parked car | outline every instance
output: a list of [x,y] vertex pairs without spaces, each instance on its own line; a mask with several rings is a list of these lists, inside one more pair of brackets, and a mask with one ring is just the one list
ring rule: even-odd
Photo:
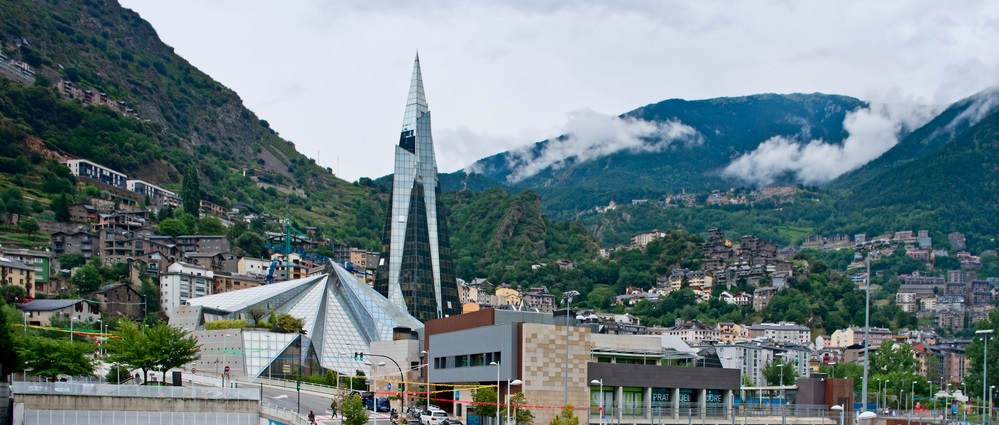
[[446,419],[443,423],[442,425],[464,425],[463,422],[457,419]]
[[422,413],[420,419],[421,425],[443,425],[448,418],[447,413],[441,410],[429,410]]

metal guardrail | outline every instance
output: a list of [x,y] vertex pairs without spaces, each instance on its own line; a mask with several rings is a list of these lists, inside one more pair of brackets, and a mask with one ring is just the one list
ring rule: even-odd
[[238,400],[260,400],[259,390],[254,388],[239,389],[227,388],[193,387],[122,385],[90,383],[62,382],[15,382],[12,386],[13,394],[20,394],[93,396],[130,397],[174,398],[199,399]]
[[263,415],[290,421],[292,422],[287,425],[312,425],[309,421],[307,416],[291,410],[275,405],[264,402],[262,402],[260,408],[260,414]]

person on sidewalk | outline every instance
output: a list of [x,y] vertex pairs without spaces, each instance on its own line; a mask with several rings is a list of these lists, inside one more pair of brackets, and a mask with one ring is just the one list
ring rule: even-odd
[[312,410],[311,412],[310,410],[308,417],[310,425],[314,425],[316,424],[315,419],[315,415]]

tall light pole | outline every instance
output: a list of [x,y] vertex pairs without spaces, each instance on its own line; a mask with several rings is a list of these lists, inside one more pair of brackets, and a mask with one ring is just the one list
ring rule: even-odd
[[579,292],[572,290],[563,293],[563,300],[565,300],[566,308],[566,355],[564,369],[565,370],[564,405],[568,405],[568,380],[569,370],[568,372],[569,364],[569,318],[570,306],[573,298],[579,295]]
[[430,397],[431,393],[430,388],[430,360],[429,351],[425,350],[420,352],[421,356],[426,356],[426,386],[427,396],[426,394],[427,410],[431,409],[430,408]]
[[603,384],[602,379],[595,379],[590,382],[593,385],[599,385],[600,389],[599,412],[598,423],[602,423],[603,417]]
[[524,383],[520,379],[516,379],[512,381],[508,380],[507,385],[506,401],[507,407],[507,425],[511,424],[516,425],[516,423],[511,416],[511,385],[521,385]]
[[103,324],[101,319],[97,319],[98,324],[99,326],[100,344],[98,348],[98,354],[102,356],[103,349],[104,337],[103,328]]
[[993,385],[989,387],[989,397],[988,410],[989,408],[988,415],[989,420],[991,423],[994,408],[993,395],[993,391],[996,387],[997,386]]
[[[378,391],[377,382],[377,373],[372,371],[372,395],[373,407],[372,424],[377,425],[377,416],[378,408],[377,389]],[[373,367],[385,367],[385,362],[380,362],[376,365],[372,365],[371,362],[364,362]]]
[[870,347],[870,288],[871,284],[870,259],[871,252],[868,252],[866,258],[867,277],[866,278],[865,315],[864,347],[865,351],[863,372],[862,381],[862,402],[864,406],[862,409],[866,411],[868,394],[868,379],[869,369]]
[[916,382],[915,379],[911,382],[910,395],[911,400],[910,407],[910,411],[914,411],[915,405],[914,394],[914,387]]
[[[226,363],[227,351],[225,347],[228,341],[228,337],[233,335],[228,333],[224,335],[223,344],[223,365],[222,384],[222,388],[226,388],[226,377],[229,373],[225,370],[228,366]],[[231,377],[230,380],[231,383]]]
[[[983,336],[983,392],[982,396],[984,400],[986,392],[987,386],[987,348],[989,337],[994,331],[991,329],[986,329],[984,330],[976,330],[976,334]],[[985,403],[983,403],[984,408]]]
[[496,391],[496,417],[497,425],[499,425],[500,417],[500,373],[501,371],[499,362],[494,361],[489,364],[496,367],[497,372]]

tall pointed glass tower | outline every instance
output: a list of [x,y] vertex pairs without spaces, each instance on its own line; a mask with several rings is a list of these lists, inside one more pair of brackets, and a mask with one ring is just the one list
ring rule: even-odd
[[374,288],[396,305],[405,309],[422,322],[461,313],[449,239],[447,231],[431,132],[431,116],[425,96],[418,54],[415,61],[399,143],[395,148],[395,164],[392,191],[392,205],[385,223],[380,260],[377,267]]

